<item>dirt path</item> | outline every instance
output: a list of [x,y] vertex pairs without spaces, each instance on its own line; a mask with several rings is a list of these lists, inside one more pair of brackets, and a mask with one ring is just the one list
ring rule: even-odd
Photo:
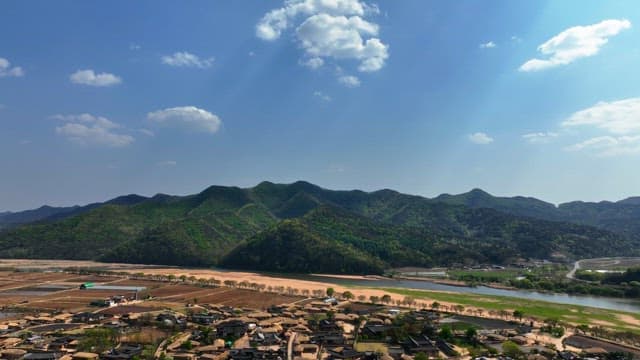
[[575,280],[575,274],[580,268],[580,262],[583,260],[577,260],[579,261],[575,261],[573,267],[566,275],[567,278],[573,280]]

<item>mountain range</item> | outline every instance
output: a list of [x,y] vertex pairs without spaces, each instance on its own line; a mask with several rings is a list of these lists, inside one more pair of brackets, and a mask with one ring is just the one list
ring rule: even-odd
[[151,197],[126,195],[101,203],[62,208],[44,207],[23,212],[0,214],[0,257],[84,259],[138,263],[195,266],[218,266],[230,268],[291,272],[379,273],[396,266],[431,266],[485,263],[506,263],[521,259],[572,259],[590,257],[639,254],[640,198],[630,198],[622,201],[597,203],[573,202],[557,206],[534,198],[518,197],[496,197],[478,189],[459,195],[441,195],[432,199],[404,194],[388,189],[373,192],[328,190],[307,182],[299,181],[292,184],[261,183],[251,188],[212,186],[197,194],[185,196],[158,195]]

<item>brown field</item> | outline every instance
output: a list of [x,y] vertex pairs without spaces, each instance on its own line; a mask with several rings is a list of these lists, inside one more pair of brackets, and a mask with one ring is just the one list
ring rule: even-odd
[[202,290],[202,288],[186,285],[178,285],[168,284],[168,285],[155,288],[147,291],[148,293],[154,297],[164,299],[176,296],[181,296],[188,293],[191,293]]
[[154,311],[161,310],[161,308],[149,306],[131,305],[124,305],[120,306],[108,308],[98,311],[100,313],[112,315],[120,315],[132,313],[141,313]]
[[289,296],[267,293],[261,293],[248,290],[221,288],[217,293],[210,293],[203,297],[198,297],[198,302],[201,303],[232,305],[238,307],[245,307],[261,309],[265,309],[273,305],[288,304],[304,299],[303,297]]
[[[216,304],[265,309],[271,305],[290,303],[301,300],[301,297],[270,294],[241,289],[200,287],[193,285],[179,284],[147,280],[137,280],[113,276],[102,276],[92,275],[86,276],[57,272],[24,272],[4,271],[0,270],[0,306],[10,306],[26,309],[59,310],[74,311],[98,310],[111,314],[119,314],[152,311],[168,307],[180,307],[195,300],[199,303]],[[129,291],[92,289],[80,290],[77,285],[86,282],[93,282],[97,284],[104,284],[128,286],[143,286],[147,288],[143,295],[150,294],[154,299],[138,304],[102,309],[88,306],[91,301],[106,298],[117,295],[131,295]],[[55,287],[66,284],[67,289]],[[0,259],[0,269],[4,261]],[[64,264],[69,265],[69,261]]]
[[158,281],[144,280],[140,280],[124,279],[116,279],[111,281],[108,285],[129,286],[143,286],[148,288],[146,289],[150,289],[157,288],[163,286],[167,286],[169,283]]
[[97,276],[93,275],[95,276],[82,276],[70,278],[65,280],[65,282],[73,283],[77,283],[79,284],[89,282],[100,283],[104,283],[111,282],[119,280],[119,278],[114,276]]

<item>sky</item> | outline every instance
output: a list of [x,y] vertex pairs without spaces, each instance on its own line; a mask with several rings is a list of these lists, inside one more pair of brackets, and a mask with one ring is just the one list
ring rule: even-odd
[[635,0],[609,2],[584,0],[563,1],[291,0],[203,1],[12,1],[3,2],[0,25],[0,211],[29,209],[45,204],[63,206],[101,201],[123,194],[194,194],[213,184],[251,187],[265,180],[286,183],[305,180],[330,189],[395,190],[429,197],[481,188],[493,194],[533,196],[549,202],[616,200],[640,194],[640,8]]

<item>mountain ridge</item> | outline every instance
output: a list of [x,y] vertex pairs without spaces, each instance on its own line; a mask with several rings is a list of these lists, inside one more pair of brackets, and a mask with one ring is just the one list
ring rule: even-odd
[[[351,259],[362,270],[380,272],[386,267],[401,265],[449,265],[455,262],[466,264],[484,262],[503,263],[521,258],[570,258],[606,254],[613,255],[637,251],[638,244],[626,237],[589,226],[512,214],[508,211],[527,209],[523,204],[534,200],[496,198],[477,189],[471,196],[448,195],[435,200],[386,189],[370,192],[358,190],[329,190],[304,181],[290,184],[263,182],[251,188],[212,185],[196,194],[181,196],[161,194],[151,197],[126,195],[98,205],[90,204],[71,215],[20,225],[0,232],[0,257],[93,259],[124,262],[198,266],[222,265],[267,270],[307,271],[301,261],[276,263],[267,261],[260,254],[279,255],[266,250],[286,244],[300,252],[296,258],[311,261],[313,254],[323,254],[331,259]],[[330,271],[335,267],[344,272],[361,272],[345,263],[327,260],[319,263]],[[535,202],[534,211],[540,211],[539,203]],[[500,212],[490,206],[504,208]]]

